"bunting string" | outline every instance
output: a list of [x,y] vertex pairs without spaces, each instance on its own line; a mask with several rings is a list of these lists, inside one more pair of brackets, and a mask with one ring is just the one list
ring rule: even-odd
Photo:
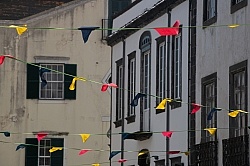
[[[97,84],[102,85],[101,90],[103,92],[107,90],[107,87],[111,87],[116,88],[127,91],[132,92],[138,93],[135,97],[130,105],[135,107],[136,105],[137,107],[139,98],[147,96],[149,96],[162,99],[162,97],[151,94],[147,94],[134,91],[123,88],[118,87],[116,84],[112,83],[108,84],[104,84],[100,82],[92,80],[82,77],[75,76],[67,73],[62,72],[55,70],[49,68],[24,61],[16,58],[10,55],[1,55],[0,58],[0,65],[3,64],[5,57],[12,59],[13,59],[20,62],[38,67],[42,69],[47,69],[45,70],[51,71],[72,77],[72,85],[68,88],[71,90],[74,90],[74,85],[73,83],[75,83],[76,80],[80,80],[84,82],[86,81]],[[217,111],[221,111],[221,110],[229,112],[228,115],[229,116],[233,118],[238,117],[236,116],[240,113],[248,113],[247,111],[241,110],[234,110],[219,108],[214,108],[210,106],[203,105],[194,103],[190,103],[174,99],[169,98],[165,98],[156,108],[157,109],[165,110],[165,106],[168,102],[170,105],[175,102],[180,103],[187,104],[193,106],[191,114],[195,113],[200,110],[201,107],[210,108],[212,109],[207,119],[210,120],[212,119],[213,113],[215,113]]]

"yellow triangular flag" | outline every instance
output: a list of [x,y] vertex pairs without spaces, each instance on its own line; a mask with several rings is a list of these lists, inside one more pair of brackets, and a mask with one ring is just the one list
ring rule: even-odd
[[235,28],[239,26],[239,24],[232,24],[227,26],[230,28]]
[[187,151],[183,153],[187,156],[191,154],[189,153],[191,152]]
[[240,111],[236,110],[227,114],[229,115],[229,116],[234,118],[238,116],[236,115],[238,115]]
[[58,150],[62,150],[62,148],[56,147],[52,147],[49,151],[50,153],[54,152]]
[[80,134],[81,137],[83,142],[86,142],[87,140],[90,136],[90,134]]
[[26,26],[28,25],[21,26],[10,25],[9,27],[16,28],[16,30],[18,34],[18,35],[22,35],[27,29],[27,27]]
[[242,113],[249,113],[243,110],[236,110],[234,111],[238,111]]
[[205,128],[204,130],[208,131],[211,135],[214,135],[217,129],[218,128]]
[[166,106],[167,99],[163,99],[160,104],[155,108],[157,109],[164,110],[165,108],[165,104]]
[[100,166],[100,164],[92,164],[92,166]]
[[74,77],[71,84],[69,88],[71,90],[75,90],[75,82],[78,80],[86,81],[86,79],[84,78]]
[[137,155],[140,156],[142,155],[145,154],[145,152],[141,152]]

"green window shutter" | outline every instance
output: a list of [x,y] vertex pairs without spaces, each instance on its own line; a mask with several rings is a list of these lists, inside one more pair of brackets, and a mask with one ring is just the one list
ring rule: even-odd
[[[64,148],[63,150],[59,150],[52,153],[51,154],[51,166],[63,166],[63,160]],[[64,147],[64,139],[62,138],[52,138],[51,141],[51,146],[54,147]]]
[[[29,99],[38,99],[39,97],[39,67],[38,67],[31,65],[27,64],[27,77],[26,98]],[[40,64],[35,64],[38,65]]]
[[[38,164],[38,146],[27,146],[25,149],[25,166],[37,166]],[[38,142],[36,138],[26,138],[26,144],[37,145],[38,145]]]
[[[67,99],[71,99],[75,100],[76,98],[76,89],[74,90],[69,90],[69,87],[72,81],[73,77],[72,77],[65,75],[64,76],[64,98]],[[64,73],[65,73],[76,76],[77,74],[77,65],[75,64],[65,64],[64,67]]]

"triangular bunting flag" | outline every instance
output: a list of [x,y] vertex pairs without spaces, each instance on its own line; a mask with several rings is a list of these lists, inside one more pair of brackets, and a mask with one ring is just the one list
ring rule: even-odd
[[134,107],[138,105],[138,102],[139,98],[147,96],[145,94],[139,93],[134,97],[134,99],[132,101],[130,105]]
[[3,64],[4,60],[5,60],[5,56],[0,56],[0,65]]
[[214,135],[217,129],[218,128],[205,128],[204,130],[208,131],[211,135]]
[[116,155],[122,152],[120,151],[113,151],[110,153],[109,160],[111,160],[111,158],[112,158]]
[[116,84],[112,83],[108,84],[103,84],[101,90],[103,92],[105,92],[108,88],[109,87],[119,88],[118,87]]
[[229,115],[229,116],[234,118],[238,116],[237,115],[240,113],[238,112],[240,111],[236,110],[234,111],[233,111],[227,114]]
[[156,110],[165,110],[165,106],[167,102],[167,99],[163,99],[160,104],[156,107]]
[[82,34],[82,37],[85,44],[87,42],[90,35],[92,31],[97,29],[100,27],[81,27],[77,29],[80,30],[81,30]]
[[127,159],[119,159],[118,161],[119,163],[123,163],[127,161]]
[[179,151],[168,151],[167,154],[179,154],[181,152]]
[[21,144],[16,147],[16,151],[20,149],[22,149],[26,147],[26,145],[25,144]]
[[90,136],[90,134],[80,134],[81,137],[83,142],[86,142],[87,140]]
[[207,117],[207,120],[212,120],[213,116],[214,113],[218,111],[221,111],[223,109],[219,108],[212,108],[212,109],[209,113]]
[[92,164],[92,166],[100,166],[100,164],[96,163],[97,164]]
[[71,84],[69,88],[69,90],[75,90],[75,84],[77,80],[87,81],[86,80],[85,78],[74,77],[72,80]]
[[27,29],[27,25],[21,26],[10,25],[9,27],[16,28],[16,30],[18,34],[18,35],[22,35]]
[[192,104],[193,108],[191,112],[191,114],[193,114],[200,110],[201,106],[201,105],[193,103]]
[[179,34],[179,30],[180,22],[178,19],[174,24],[173,27],[156,28],[153,28],[162,36],[177,35]]
[[42,68],[39,70],[39,74],[42,82],[41,84],[41,88],[44,88],[47,84],[47,82],[44,75],[45,72],[51,72],[49,71],[51,70]]
[[87,149],[82,149],[79,153],[79,155],[82,155],[88,152],[89,151],[91,150]]
[[64,149],[60,147],[52,147],[49,151],[50,153],[60,150]]
[[169,131],[165,131],[167,132],[162,132],[163,136],[170,138],[171,138],[173,132]]
[[48,133],[38,133],[36,136],[38,141],[42,140],[42,139],[48,135]]
[[122,139],[125,140],[130,134],[131,133],[122,133]]

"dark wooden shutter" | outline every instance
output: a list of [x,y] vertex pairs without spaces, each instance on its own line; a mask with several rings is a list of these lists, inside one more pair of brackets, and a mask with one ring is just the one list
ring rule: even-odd
[[[69,90],[69,87],[72,81],[73,77],[72,77],[65,75],[64,76],[64,98],[67,99],[76,99],[76,89],[74,90]],[[64,67],[64,72],[68,74],[76,76],[77,74],[77,65],[75,64],[65,64]]]
[[[25,166],[37,166],[38,164],[38,146],[27,146],[25,149]],[[38,142],[36,138],[26,138],[26,144],[37,145],[38,145]]]
[[[52,153],[51,154],[51,166],[63,166],[63,158],[64,150],[60,150],[56,151]],[[51,141],[51,146],[54,147],[64,147],[64,139],[62,138],[52,138]]]
[[131,0],[111,0],[111,4],[112,8],[111,10],[111,14],[114,15],[118,13],[128,6],[131,2]]
[[[27,64],[27,80],[26,97],[28,99],[38,99],[39,97],[39,67],[38,67],[31,65]],[[38,65],[40,64],[35,64]]]

